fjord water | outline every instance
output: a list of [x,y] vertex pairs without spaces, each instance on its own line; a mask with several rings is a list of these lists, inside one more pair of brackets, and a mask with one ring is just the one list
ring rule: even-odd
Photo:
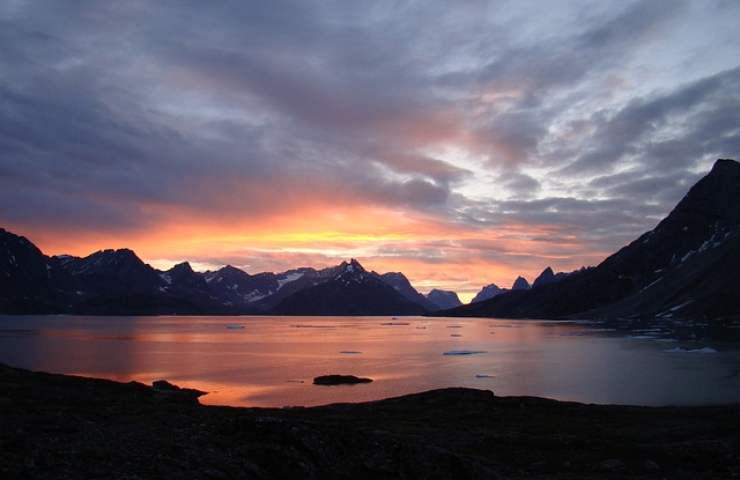
[[[459,386],[493,390],[497,395],[529,395],[584,402],[650,405],[686,405],[726,403],[740,401],[740,345],[729,343],[714,344],[703,341],[681,342],[649,332],[627,334],[576,322],[400,317],[108,317],[81,316],[0,316],[0,362],[29,369],[147,383],[159,379],[211,392],[200,400],[207,404],[250,406],[312,405],[372,400],[438,388]],[[370,377],[375,382],[361,385],[324,387],[311,385],[314,376],[339,373]]]

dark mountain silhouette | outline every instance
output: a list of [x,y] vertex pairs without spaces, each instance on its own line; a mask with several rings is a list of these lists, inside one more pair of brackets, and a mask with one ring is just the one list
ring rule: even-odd
[[299,291],[282,300],[271,312],[280,315],[412,315],[426,313],[426,308],[404,297],[401,293],[385,282],[376,274],[368,272],[354,259],[350,263],[343,262],[334,277],[316,285]]
[[524,277],[520,276],[514,281],[514,282],[511,288],[511,290],[526,290],[531,288],[529,283]]
[[[205,299],[193,296],[193,285],[198,284],[188,264],[181,264],[166,272],[159,272],[144,262],[132,251],[128,249],[98,251],[84,258],[64,256],[56,258],[65,280],[56,284],[57,290],[65,293],[64,301],[58,306],[58,310],[67,313],[102,314],[151,314],[216,312],[215,305],[205,305]],[[167,276],[170,281],[165,281],[161,276]]]
[[[402,273],[380,274],[366,271],[356,260],[325,269],[301,268],[279,273],[265,272],[252,275],[232,266],[203,273],[195,272],[187,261],[179,264],[166,271],[158,271],[138,258],[133,251],[126,249],[98,251],[84,258],[65,255],[47,257],[27,239],[0,229],[0,313],[148,314],[266,314],[287,311],[327,315],[358,314],[381,314],[398,315],[424,313],[438,308],[414,289]],[[324,288],[295,296],[299,293],[324,284]]]
[[559,281],[565,278],[569,274],[564,272],[558,272],[556,275],[553,271],[552,268],[548,266],[534,281],[532,284],[532,288],[536,288],[544,285],[554,283]]
[[53,311],[58,295],[53,286],[53,263],[34,245],[24,237],[18,236],[0,228],[0,311],[11,313],[41,313]]
[[732,160],[718,160],[709,174],[696,183],[668,216],[654,228],[595,267],[573,272],[558,282],[543,285],[530,290],[509,292],[486,301],[453,309],[444,313],[453,316],[492,316],[518,318],[606,317],[656,318],[687,317],[713,319],[740,317],[740,209],[737,204],[740,193],[740,164]]
[[453,308],[462,305],[462,303],[455,292],[436,289],[433,289],[428,293],[426,298],[436,307],[435,310],[443,310]]
[[498,287],[496,284],[493,283],[483,287],[476,295],[472,300],[471,303],[481,302],[481,301],[490,299],[507,291],[507,289]]
[[159,291],[177,298],[186,299],[195,305],[201,306],[201,310],[206,310],[213,309],[215,305],[220,305],[219,298],[212,294],[206,281],[203,274],[198,273],[194,271],[188,262],[183,262],[174,266],[169,270],[165,272],[159,273],[159,277],[166,285],[157,286]]

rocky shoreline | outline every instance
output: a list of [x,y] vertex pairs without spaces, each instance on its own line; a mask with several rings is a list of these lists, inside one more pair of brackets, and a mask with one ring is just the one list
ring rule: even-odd
[[264,409],[203,406],[198,403],[196,390],[161,384],[156,389],[146,385],[34,372],[0,365],[0,479],[154,478],[271,479],[282,478],[563,478],[740,478],[740,405],[660,408],[588,405],[529,397],[497,397],[488,391],[457,388],[432,391],[374,402],[307,408]]

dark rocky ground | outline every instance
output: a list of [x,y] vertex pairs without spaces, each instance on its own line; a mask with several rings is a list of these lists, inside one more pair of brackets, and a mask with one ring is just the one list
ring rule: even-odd
[[144,385],[31,372],[0,365],[0,479],[20,479],[261,478],[268,479],[291,478],[327,479],[336,478],[647,478],[740,478],[740,405],[692,408],[652,408],[585,405],[525,397],[495,397],[491,392],[466,389],[438,390],[370,403],[334,405],[314,408],[260,409],[200,406],[195,391],[156,390]]

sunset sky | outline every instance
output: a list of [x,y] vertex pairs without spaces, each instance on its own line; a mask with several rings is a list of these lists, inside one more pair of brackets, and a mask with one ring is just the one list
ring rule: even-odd
[[455,290],[466,300],[491,281],[507,288],[520,273],[530,280],[548,265],[559,271],[596,263],[658,222],[718,157],[740,158],[740,2],[733,0],[681,1],[468,1],[368,2],[232,2],[172,1],[78,2],[9,0],[0,3],[0,226],[33,240],[45,253],[86,255],[98,249],[128,247],[159,269],[187,259],[199,270],[232,264],[252,273],[308,266],[323,267],[354,257],[374,271],[403,271],[422,293],[434,288]]

